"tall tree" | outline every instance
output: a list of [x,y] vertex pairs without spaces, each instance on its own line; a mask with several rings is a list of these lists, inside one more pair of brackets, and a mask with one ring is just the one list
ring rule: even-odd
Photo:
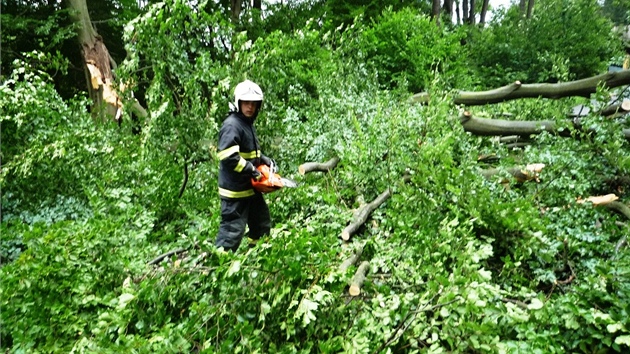
[[431,15],[438,25],[440,24],[440,0],[432,0],[432,11]]
[[485,21],[488,8],[489,4],[489,0],[483,0],[482,7],[480,14],[480,24],[485,24]]
[[535,0],[528,0],[527,9],[526,19],[527,18],[531,18],[533,12],[533,8],[534,6]]
[[230,0],[231,17],[233,22],[234,23],[238,23],[243,7],[243,0]]
[[448,18],[449,23],[452,22],[453,10],[453,0],[444,0],[443,7],[443,15],[447,20]]

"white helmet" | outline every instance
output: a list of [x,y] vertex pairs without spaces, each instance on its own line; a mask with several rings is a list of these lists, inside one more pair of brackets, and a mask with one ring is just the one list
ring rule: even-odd
[[237,85],[234,92],[235,97],[234,102],[235,107],[233,108],[237,111],[240,111],[239,101],[263,101],[263,93],[260,87],[255,83],[249,80],[245,80]]

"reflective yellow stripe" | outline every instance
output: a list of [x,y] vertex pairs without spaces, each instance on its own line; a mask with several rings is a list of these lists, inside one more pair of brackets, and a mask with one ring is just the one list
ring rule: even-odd
[[243,198],[253,196],[255,193],[253,189],[250,189],[242,191],[231,191],[226,189],[220,188],[219,189],[219,195],[222,196],[230,198]]
[[261,155],[261,151],[259,150],[255,150],[257,151],[245,152],[239,152],[240,156],[246,159],[251,159],[262,156]]
[[237,165],[234,169],[235,171],[240,173],[245,167],[247,162],[246,160],[241,157]]
[[238,145],[236,145],[218,152],[218,156],[219,160],[223,160],[235,153],[239,153],[240,149]]

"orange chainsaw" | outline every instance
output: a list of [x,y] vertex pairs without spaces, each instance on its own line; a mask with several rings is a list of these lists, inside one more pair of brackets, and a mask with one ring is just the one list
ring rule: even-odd
[[299,185],[294,181],[286,178],[282,178],[279,174],[276,173],[276,167],[273,163],[269,166],[262,164],[257,167],[257,170],[262,174],[262,178],[258,180],[252,178],[252,185],[254,189],[262,193],[270,193],[275,191],[281,188],[295,188]]

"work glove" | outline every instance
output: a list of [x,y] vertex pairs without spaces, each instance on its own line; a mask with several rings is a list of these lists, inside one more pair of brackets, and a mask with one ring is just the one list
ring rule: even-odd
[[257,181],[259,181],[261,180],[263,176],[261,172],[256,169],[254,169],[252,173],[252,178]]
[[271,167],[273,164],[273,166],[277,166],[277,163],[272,159],[266,156],[261,156],[261,163],[263,164]]

